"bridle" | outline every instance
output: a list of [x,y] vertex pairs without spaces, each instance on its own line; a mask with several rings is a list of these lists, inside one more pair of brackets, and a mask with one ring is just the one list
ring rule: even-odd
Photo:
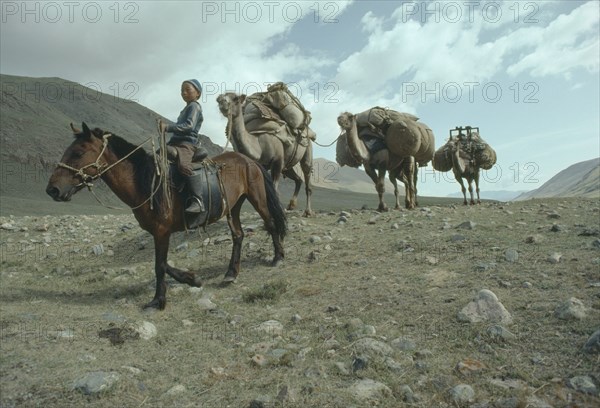
[[[58,162],[57,166],[74,172],[82,181],[74,187],[78,189],[85,187],[93,194],[100,203],[104,205],[96,195],[92,189],[93,183],[109,170],[125,160],[145,144],[153,139],[151,137],[147,139],[126,155],[109,166],[108,163],[100,161],[104,153],[108,146],[108,138],[113,134],[107,133],[102,136],[103,140],[102,148],[98,156],[94,162],[85,165],[78,169],[62,162]],[[96,174],[89,174],[85,172],[89,168],[96,168]],[[149,198],[136,207],[131,207],[132,210],[140,207],[150,199],[154,193],[154,191]]]

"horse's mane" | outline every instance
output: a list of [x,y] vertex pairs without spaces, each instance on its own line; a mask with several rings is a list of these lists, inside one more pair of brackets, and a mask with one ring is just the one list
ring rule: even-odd
[[[134,182],[144,200],[150,196],[155,188],[152,182],[155,175],[156,170],[154,159],[144,148],[129,142],[123,138],[111,132],[106,132],[96,127],[92,132],[95,135],[100,136],[111,133],[111,135],[108,139],[108,146],[113,153],[120,159],[126,156],[133,151],[134,151],[126,160],[130,162],[134,170]],[[154,194],[153,199],[153,209],[160,211],[163,209],[161,197],[163,196],[161,186]]]

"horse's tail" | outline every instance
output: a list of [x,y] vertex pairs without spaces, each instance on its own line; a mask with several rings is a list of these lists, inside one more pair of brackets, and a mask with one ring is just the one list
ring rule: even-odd
[[278,195],[271,177],[265,168],[257,162],[258,166],[261,170],[263,177],[267,199],[267,207],[271,216],[272,217],[276,233],[283,239],[287,232],[287,217]]

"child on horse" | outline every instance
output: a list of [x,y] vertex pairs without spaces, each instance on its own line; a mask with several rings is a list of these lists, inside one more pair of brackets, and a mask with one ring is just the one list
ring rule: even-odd
[[[166,132],[173,133],[167,145],[174,147],[177,151],[177,165],[179,172],[190,180],[193,173],[192,160],[195,154],[204,158],[208,155],[206,150],[200,146],[199,137],[199,133],[203,120],[202,108],[198,101],[202,92],[202,88],[198,80],[192,79],[183,81],[181,88],[181,97],[187,104],[180,113],[176,123],[170,125],[159,120],[159,128],[162,133]],[[190,205],[186,208],[185,212],[196,213],[201,213],[205,211],[203,203],[201,198],[196,196]]]

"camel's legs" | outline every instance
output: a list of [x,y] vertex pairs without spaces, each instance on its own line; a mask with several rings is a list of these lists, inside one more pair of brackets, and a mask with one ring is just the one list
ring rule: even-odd
[[461,176],[456,174],[456,172],[455,173],[454,172],[455,178],[461,186],[461,190],[464,199],[463,204],[466,205],[468,204],[466,196],[466,188],[464,184]]
[[364,166],[366,172],[375,184],[376,189],[379,198],[379,202],[378,211],[383,212],[388,211],[388,208],[384,201],[383,197],[385,190],[385,183],[384,185],[386,169],[378,168],[376,172],[368,163],[365,163]]
[[313,168],[313,160],[312,143],[309,141],[306,151],[300,162],[301,168],[303,172],[305,184],[305,188],[307,204],[304,216],[308,217],[314,215],[311,204],[312,189],[311,184],[311,179]]
[[403,165],[403,171],[405,175],[407,181],[407,185],[408,193],[407,191],[408,202],[406,208],[411,209],[415,208],[416,204],[416,163],[414,157],[410,156],[404,160]]
[[285,176],[294,181],[295,185],[294,192],[292,197],[288,205],[287,210],[292,210],[296,208],[297,204],[297,199],[302,183],[302,179],[293,168],[289,168],[291,169],[284,170],[283,173]]
[[478,167],[474,176],[475,186],[476,186],[477,200],[477,204],[481,204],[480,198],[479,179],[480,176],[479,169]]

